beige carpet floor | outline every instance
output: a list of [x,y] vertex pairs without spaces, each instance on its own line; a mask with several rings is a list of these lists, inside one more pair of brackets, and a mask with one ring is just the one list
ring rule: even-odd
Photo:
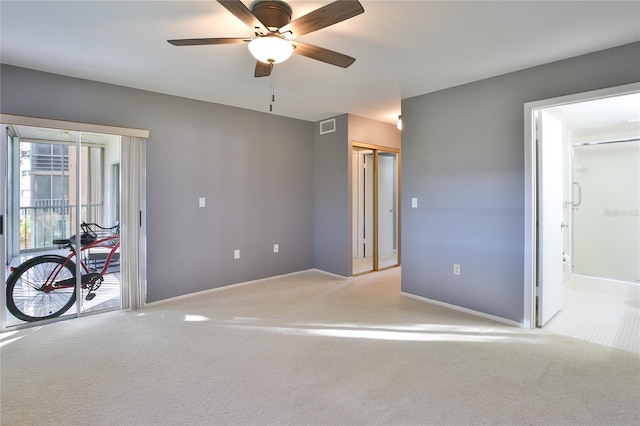
[[0,334],[0,424],[5,425],[538,425],[636,425],[640,423],[640,356],[540,330],[523,330],[405,297],[400,294],[400,268],[344,280],[310,271],[151,305],[139,311],[113,312]]

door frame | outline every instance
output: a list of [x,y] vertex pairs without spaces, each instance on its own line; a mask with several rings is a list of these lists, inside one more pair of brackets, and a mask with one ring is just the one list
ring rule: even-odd
[[[0,259],[2,259],[2,263],[0,266],[0,282],[5,284],[6,280],[5,272],[6,268],[6,256],[7,234],[6,230],[7,216],[7,207],[5,203],[7,198],[8,176],[8,171],[7,164],[8,160],[7,155],[0,155]],[[5,286],[3,285],[0,292],[0,309],[2,309],[0,316],[0,331],[6,330],[5,308],[6,304],[5,295]],[[0,122],[2,129],[0,129],[0,152],[7,153],[8,143],[7,124]]]
[[[351,152],[356,148],[368,149],[373,151],[373,167],[374,171],[373,176],[373,239],[373,270],[364,273],[374,272],[395,267],[401,265],[401,243],[400,239],[401,231],[400,211],[401,189],[401,150],[397,148],[354,141],[351,144]],[[397,241],[397,264],[387,267],[379,268],[378,261],[378,217],[379,213],[378,208],[378,152],[388,152],[396,154],[396,183],[397,187],[396,198],[396,214],[398,218],[396,223]],[[353,257],[351,264],[353,269]]]
[[537,134],[534,116],[536,111],[551,107],[603,98],[611,97],[640,92],[640,82],[629,84],[536,101],[524,104],[525,177],[525,190],[524,207],[525,213],[524,258],[524,306],[522,327],[528,329],[535,329],[537,321],[536,304],[538,277],[538,265],[537,252],[539,247],[545,241],[539,241],[538,234],[537,218],[538,198],[537,177],[538,171],[538,144],[536,140]]

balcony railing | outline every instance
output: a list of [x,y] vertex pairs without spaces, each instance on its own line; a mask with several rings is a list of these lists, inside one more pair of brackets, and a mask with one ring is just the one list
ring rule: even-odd
[[[37,206],[20,207],[20,251],[53,248],[52,240],[67,238],[75,233],[76,225],[75,218],[76,206],[57,202],[46,205],[39,201]],[[103,204],[81,204],[80,221],[93,222],[100,222],[102,217]]]

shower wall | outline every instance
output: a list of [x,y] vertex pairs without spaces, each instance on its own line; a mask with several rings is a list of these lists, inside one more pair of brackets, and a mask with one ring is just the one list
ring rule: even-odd
[[573,144],[573,217],[572,223],[573,233],[572,256],[574,274],[613,279],[640,283],[640,200],[640,140],[626,142],[581,144]]

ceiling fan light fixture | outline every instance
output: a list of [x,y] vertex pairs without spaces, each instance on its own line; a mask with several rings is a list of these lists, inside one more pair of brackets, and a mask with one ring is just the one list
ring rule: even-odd
[[293,54],[294,46],[290,42],[276,35],[266,35],[268,36],[257,37],[249,42],[248,47],[251,54],[258,60],[265,63],[269,63],[273,64],[282,62],[288,59]]

